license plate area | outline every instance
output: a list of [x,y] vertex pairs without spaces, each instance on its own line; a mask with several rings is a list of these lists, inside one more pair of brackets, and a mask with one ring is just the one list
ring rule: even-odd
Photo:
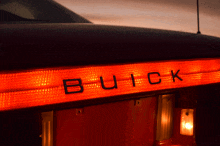
[[56,111],[55,114],[56,119],[56,123],[55,140],[56,146],[67,145],[131,145],[153,145],[155,138],[156,133],[155,132],[157,101],[157,97],[148,97],[146,98],[134,99],[111,103],[90,106],[65,110]]

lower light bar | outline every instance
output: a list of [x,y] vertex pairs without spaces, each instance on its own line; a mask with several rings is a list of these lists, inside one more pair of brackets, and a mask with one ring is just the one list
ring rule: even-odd
[[143,63],[118,65],[100,66],[77,67],[67,68],[63,67],[55,68],[49,68],[34,70],[30,70],[19,72],[0,72],[0,111],[47,105],[82,100],[107,97],[112,96],[135,93],[168,89],[216,83],[220,83],[220,58],[216,59],[181,60],[173,61],[163,61]]

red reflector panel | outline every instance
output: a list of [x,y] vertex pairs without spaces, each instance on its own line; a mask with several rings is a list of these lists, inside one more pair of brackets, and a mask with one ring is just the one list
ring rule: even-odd
[[220,82],[220,59],[202,59],[198,60],[190,60],[166,61],[118,65],[98,66],[59,68],[50,68],[34,70],[30,70],[21,72],[0,72],[0,110],[7,110],[52,104],[82,100],[106,97],[133,93],[168,89],[215,83]]

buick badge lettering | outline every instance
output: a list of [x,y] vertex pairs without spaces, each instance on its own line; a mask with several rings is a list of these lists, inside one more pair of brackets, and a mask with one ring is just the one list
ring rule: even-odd
[[[79,93],[84,91],[84,88],[83,88],[81,79],[70,79],[66,80],[63,80],[64,87],[65,93],[66,94]],[[80,90],[78,91],[68,92],[67,88],[69,87],[73,87],[76,86],[80,87]],[[71,85],[67,85],[67,82],[71,82],[72,81],[76,81],[79,83]]]
[[[84,90],[82,83],[82,80],[80,79],[66,79],[68,80],[63,80],[64,87],[65,93],[65,94],[82,93]],[[154,84],[160,84],[162,81],[160,77],[160,73],[158,72],[150,72],[147,74],[148,80],[148,82],[153,85]],[[117,83],[116,77],[114,74],[113,77],[114,85],[110,87],[106,87],[104,81],[103,77],[101,75],[100,77],[101,87],[106,90],[116,89],[118,88]],[[178,72],[173,72],[173,70],[171,70],[171,74],[172,80],[174,83],[176,80],[177,79],[181,81],[183,81],[183,79],[179,76],[178,75],[178,74],[180,70],[176,71]],[[131,80],[133,87],[136,87],[135,83],[135,79],[133,74],[131,74]],[[68,91],[69,86],[70,87],[77,87],[80,89],[77,91]],[[157,81],[152,81],[151,78],[152,75],[157,76],[158,76],[158,77]]]

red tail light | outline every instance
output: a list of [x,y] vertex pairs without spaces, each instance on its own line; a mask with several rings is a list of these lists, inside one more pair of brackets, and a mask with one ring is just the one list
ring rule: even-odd
[[0,72],[0,110],[7,110],[30,107],[67,102],[90,99],[126,94],[151,91],[167,89],[184,87],[216,83],[220,82],[220,59],[201,59],[198,60],[163,61],[120,65],[99,66],[77,67],[70,67],[66,68],[62,67],[58,68],[49,68],[34,70],[30,70],[18,72]]

